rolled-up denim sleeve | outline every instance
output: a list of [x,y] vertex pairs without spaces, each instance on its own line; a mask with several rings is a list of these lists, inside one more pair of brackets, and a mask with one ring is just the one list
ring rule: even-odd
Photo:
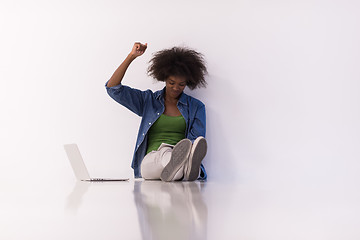
[[108,80],[105,84],[106,89],[109,96],[117,102],[125,107],[139,116],[143,116],[145,98],[147,91],[143,91],[136,89],[121,84],[111,87],[107,87]]

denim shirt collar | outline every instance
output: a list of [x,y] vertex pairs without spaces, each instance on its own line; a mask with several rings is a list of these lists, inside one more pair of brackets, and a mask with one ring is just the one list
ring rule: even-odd
[[[166,87],[162,88],[164,89],[155,92],[156,99],[160,100],[160,98],[163,102],[164,98],[165,92]],[[179,102],[184,105],[187,105],[187,93],[186,95],[183,91],[181,95],[180,94]]]

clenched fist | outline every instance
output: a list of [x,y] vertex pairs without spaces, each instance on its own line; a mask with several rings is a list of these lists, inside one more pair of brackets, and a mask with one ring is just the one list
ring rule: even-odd
[[143,44],[139,43],[141,42],[136,42],[134,45],[130,54],[135,58],[142,55],[145,51],[147,48],[147,43]]

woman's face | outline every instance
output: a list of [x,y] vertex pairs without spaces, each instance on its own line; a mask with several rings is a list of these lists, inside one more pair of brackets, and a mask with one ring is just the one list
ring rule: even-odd
[[166,81],[166,95],[170,96],[172,98],[178,98],[185,88],[186,86],[186,81],[185,77],[177,76],[169,76]]

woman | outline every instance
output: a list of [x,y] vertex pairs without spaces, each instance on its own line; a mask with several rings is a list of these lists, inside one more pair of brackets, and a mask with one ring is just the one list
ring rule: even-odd
[[136,42],[130,53],[105,85],[109,95],[116,101],[141,117],[142,119],[137,138],[132,164],[136,178],[142,177],[146,179],[159,179],[166,181],[184,180],[186,181],[203,180],[207,178],[205,169],[201,162],[206,155],[207,145],[205,138],[206,127],[205,106],[201,101],[189,96],[183,92],[187,85],[191,90],[206,85],[205,77],[207,70],[202,55],[192,49],[175,47],[157,52],[150,61],[150,65],[148,69],[148,74],[159,81],[165,82],[165,87],[161,90],[154,92],[150,90],[142,91],[122,85],[122,80],[131,62],[144,53],[148,45]]

